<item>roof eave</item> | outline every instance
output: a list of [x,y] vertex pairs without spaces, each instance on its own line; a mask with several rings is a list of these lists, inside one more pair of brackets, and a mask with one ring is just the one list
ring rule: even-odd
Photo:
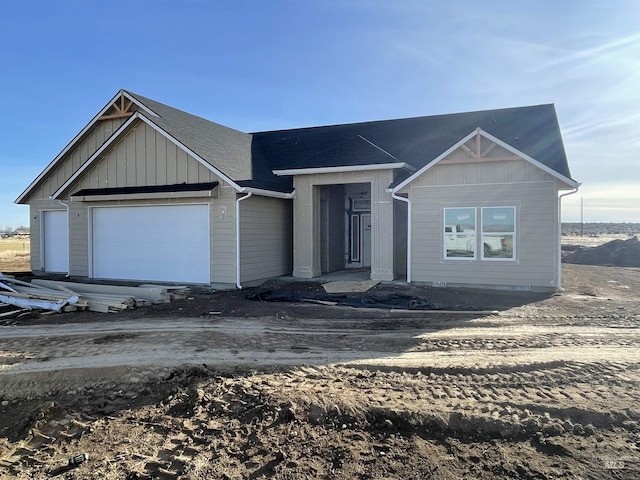
[[295,190],[289,193],[285,192],[281,192],[256,188],[252,187],[242,187],[242,193],[251,193],[255,195],[283,199],[291,199],[295,198]]
[[328,167],[320,167],[293,169],[272,170],[273,174],[277,176],[283,176],[306,175],[313,174],[334,173],[353,172],[358,171],[375,170],[404,169],[414,173],[415,169],[416,168],[405,162],[394,162],[395,163],[357,165]]

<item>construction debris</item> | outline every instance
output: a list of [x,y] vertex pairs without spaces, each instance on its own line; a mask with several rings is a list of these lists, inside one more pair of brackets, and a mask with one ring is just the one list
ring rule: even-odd
[[[187,286],[170,286],[146,284],[135,287],[120,285],[107,285],[35,279],[31,282],[25,282],[0,273],[0,318],[13,316],[32,309],[40,309],[55,312],[85,310],[104,313],[117,312],[141,306],[159,303],[167,303],[173,300],[186,298],[190,290]],[[9,306],[19,307],[21,310],[3,311]]]

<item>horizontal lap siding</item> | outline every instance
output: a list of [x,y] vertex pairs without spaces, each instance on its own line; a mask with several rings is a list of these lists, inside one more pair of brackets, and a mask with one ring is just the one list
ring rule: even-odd
[[249,281],[290,274],[292,270],[292,250],[291,201],[258,196],[254,196],[240,203],[241,245],[241,281]]
[[80,202],[76,203],[70,203],[69,212],[69,247],[70,251],[69,266],[69,275],[74,276],[88,277],[89,272],[88,260],[89,242],[89,238],[88,213],[87,208]]
[[[432,175],[428,172],[410,186],[410,195],[412,203],[412,280],[417,282],[463,284],[490,286],[525,285],[535,287],[555,287],[557,280],[557,191],[555,183],[550,176],[539,171],[524,162],[496,162],[496,164],[473,165],[466,169],[461,165],[445,165],[434,167]],[[443,260],[443,209],[450,207],[477,207],[478,230],[480,226],[481,207],[516,206],[516,261],[481,260],[479,251],[476,260]],[[511,177],[526,181],[510,183]],[[508,168],[503,169],[505,163],[509,164]]]
[[236,262],[235,229],[235,205],[236,195],[235,191],[232,187],[220,185],[219,190],[219,197],[213,201],[211,212],[212,219],[211,224],[212,232],[212,250],[211,261],[212,283],[227,284],[232,285],[236,283]]

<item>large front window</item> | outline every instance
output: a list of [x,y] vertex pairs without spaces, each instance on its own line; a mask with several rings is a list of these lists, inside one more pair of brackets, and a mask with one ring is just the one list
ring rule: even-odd
[[[496,260],[515,260],[516,220],[516,207],[508,206],[506,207],[483,207],[479,209],[474,207],[444,208],[444,214],[443,237],[444,247],[443,255],[445,259],[472,260],[478,259],[491,261]],[[478,257],[478,245],[481,253]],[[477,232],[480,232],[479,239]],[[478,218],[478,209],[480,214]]]

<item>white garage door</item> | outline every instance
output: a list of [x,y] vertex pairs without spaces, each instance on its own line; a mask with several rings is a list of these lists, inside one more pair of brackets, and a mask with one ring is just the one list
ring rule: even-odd
[[180,205],[169,206],[95,207],[92,212],[92,245],[93,277],[107,279],[124,279],[175,282],[210,283],[209,210],[207,205]]
[[68,261],[69,257],[68,232],[68,221],[67,210],[63,211],[46,211],[42,212],[42,224],[43,232],[42,236],[43,246],[43,269],[48,272],[55,272],[68,273],[69,267]]

